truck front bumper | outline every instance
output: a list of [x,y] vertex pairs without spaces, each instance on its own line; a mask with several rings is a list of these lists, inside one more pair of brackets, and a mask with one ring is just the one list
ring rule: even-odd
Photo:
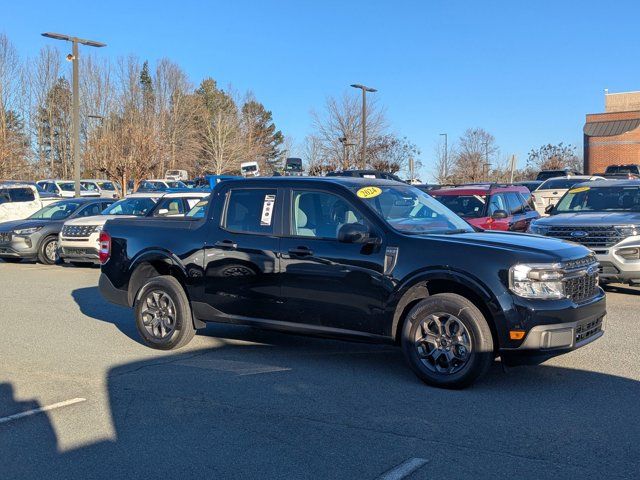
[[61,259],[66,262],[77,262],[99,264],[98,237],[99,233],[92,233],[89,237],[79,238],[72,238],[60,236],[58,244],[58,254]]
[[595,341],[604,335],[604,325],[606,314],[606,299],[603,293],[585,305],[574,305],[574,309],[548,310],[528,310],[528,322],[533,325],[527,332],[525,337],[520,345],[512,347],[504,347],[500,349],[500,355],[503,362],[508,365],[539,364],[551,358],[585,346]]
[[600,264],[600,278],[603,283],[613,283],[640,284],[640,259],[631,259],[622,257],[620,253],[626,249],[640,249],[640,236],[630,237],[615,245],[609,248],[594,248],[597,259]]

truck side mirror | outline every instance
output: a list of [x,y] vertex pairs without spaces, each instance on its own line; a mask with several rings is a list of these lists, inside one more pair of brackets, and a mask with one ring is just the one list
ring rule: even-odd
[[338,234],[338,241],[345,243],[367,243],[370,239],[370,231],[368,227],[364,225],[357,223],[349,223],[344,225],[339,229]]
[[507,212],[504,210],[496,210],[491,216],[491,218],[495,220],[504,219],[508,217],[509,216]]

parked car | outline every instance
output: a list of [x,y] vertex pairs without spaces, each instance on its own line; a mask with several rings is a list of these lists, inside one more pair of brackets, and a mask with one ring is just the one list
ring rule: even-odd
[[35,185],[27,183],[18,183],[4,182],[0,187],[0,222],[23,219],[28,217],[50,203],[60,200],[59,197],[45,194],[41,195],[39,190]]
[[102,179],[85,179],[81,180],[81,184],[87,191],[92,192],[96,192],[100,197],[105,198],[109,198],[116,199],[120,197],[120,194],[116,184],[108,180]]
[[115,203],[97,215],[73,219],[66,222],[61,231],[58,244],[59,256],[63,262],[76,265],[93,264],[99,264],[98,249],[99,245],[98,240],[101,229],[108,220],[124,216],[131,217],[141,217],[145,216],[164,217],[182,216],[202,198],[207,196],[209,192],[188,191],[184,193],[139,193],[133,194]]
[[581,173],[574,170],[567,168],[564,169],[550,170],[544,170],[540,171],[537,175],[536,180],[540,181],[544,181],[553,178],[560,177],[564,177],[574,175],[581,175]]
[[284,176],[301,176],[304,174],[303,163],[301,158],[289,157],[291,158],[286,158],[284,168]]
[[391,173],[377,170],[343,170],[339,171],[330,172],[325,176],[332,177],[338,176],[345,177],[355,177],[375,179],[385,179],[392,180],[400,182],[405,183],[405,182],[395,175]]
[[18,262],[24,259],[36,260],[44,264],[53,264],[58,260],[57,249],[58,237],[64,222],[71,219],[96,215],[113,203],[114,200],[85,198],[76,198],[57,201],[46,206],[25,219],[0,223],[0,258],[8,262]]
[[634,164],[628,164],[624,165],[612,165],[607,167],[604,173],[598,175],[608,179],[636,179],[640,178],[640,165]]
[[[36,182],[42,189],[50,193],[55,194],[63,198],[75,198],[75,182],[66,180],[41,180]],[[97,197],[101,195],[97,192],[89,191],[81,182],[80,189],[80,195],[83,197]]]
[[308,334],[401,344],[410,366],[421,379],[432,385],[453,388],[467,386],[485,373],[498,354],[506,364],[535,363],[586,345],[603,335],[601,324],[606,312],[604,292],[597,285],[597,262],[589,249],[576,244],[529,235],[500,232],[475,232],[470,225],[433,198],[413,186],[384,180],[336,177],[270,177],[221,182],[213,191],[206,215],[189,215],[182,219],[117,219],[108,221],[100,236],[101,275],[98,287],[107,300],[134,308],[138,332],[147,345],[165,351],[183,346],[209,321],[242,324]]
[[473,226],[488,230],[516,231],[524,232],[528,229],[530,222],[540,216],[531,205],[531,195],[528,189],[522,186],[499,184],[475,184],[429,191],[431,195],[459,216],[463,218]]
[[184,189],[189,187],[181,181],[177,180],[161,179],[152,179],[150,180],[143,180],[137,188],[136,193],[145,193],[164,192],[171,189]]
[[188,180],[188,172],[185,170],[167,170],[165,174],[165,179],[170,180],[184,181]]
[[532,193],[532,196],[535,208],[541,215],[545,215],[547,208],[556,204],[559,199],[571,188],[576,185],[585,182],[606,180],[602,177],[598,176],[591,176],[577,175],[575,176],[569,176],[553,178],[545,181]]
[[532,192],[538,188],[543,182],[543,181],[538,180],[534,180],[532,181],[525,181],[515,182],[514,185],[519,185],[527,187],[527,189],[531,192]]
[[538,220],[531,224],[530,231],[537,234],[568,240],[581,244],[593,250],[600,264],[600,278],[603,283],[614,282],[635,285],[640,284],[640,180],[609,180],[583,183],[569,190],[550,211],[550,216]]

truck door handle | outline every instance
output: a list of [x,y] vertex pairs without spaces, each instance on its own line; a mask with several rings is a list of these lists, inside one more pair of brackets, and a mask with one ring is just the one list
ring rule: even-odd
[[290,255],[301,256],[309,256],[313,255],[313,251],[306,247],[296,247],[298,248],[293,248],[288,251]]
[[221,240],[223,241],[218,241],[214,243],[214,247],[221,248],[233,249],[237,249],[237,243],[236,243],[231,240]]

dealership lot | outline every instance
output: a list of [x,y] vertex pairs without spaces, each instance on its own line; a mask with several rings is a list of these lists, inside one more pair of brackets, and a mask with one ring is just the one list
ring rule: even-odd
[[[478,385],[463,391],[439,390],[422,385],[405,365],[400,349],[389,346],[340,342],[267,332],[241,327],[211,325],[182,350],[165,354],[140,345],[130,311],[106,303],[97,292],[98,269],[0,263],[2,343],[0,349],[0,461],[5,478],[29,477],[72,478],[135,476],[234,478],[374,478],[399,478],[404,465],[409,478],[521,477],[526,478],[636,478],[640,467],[640,425],[637,420],[640,391],[640,289],[609,289],[606,335],[594,344],[536,367],[523,367],[503,372],[498,363]],[[10,417],[31,410],[34,415]]]

